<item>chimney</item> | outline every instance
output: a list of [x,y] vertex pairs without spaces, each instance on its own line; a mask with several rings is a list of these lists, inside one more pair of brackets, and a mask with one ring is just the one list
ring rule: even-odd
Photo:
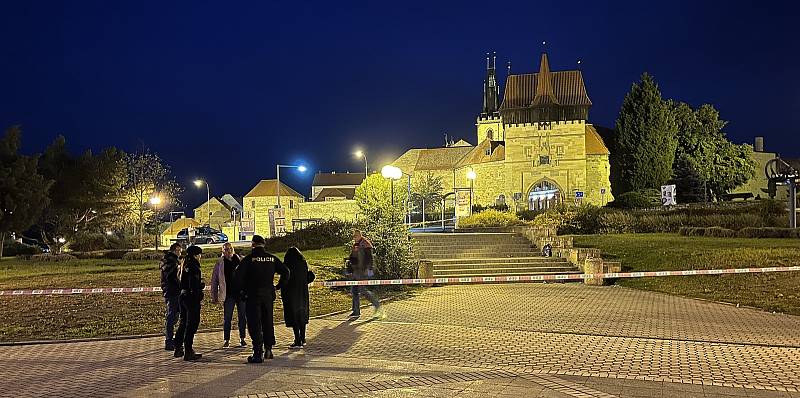
[[764,137],[760,136],[756,136],[758,137],[755,137],[754,146],[754,152],[764,152]]

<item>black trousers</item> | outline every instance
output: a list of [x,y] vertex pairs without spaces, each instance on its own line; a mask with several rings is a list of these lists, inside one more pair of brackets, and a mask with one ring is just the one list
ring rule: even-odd
[[266,349],[269,349],[276,344],[274,331],[273,316],[273,307],[274,301],[270,298],[263,298],[258,297],[254,298],[249,298],[246,303],[246,310],[248,331],[252,339],[254,354],[259,355],[264,353]]
[[182,345],[186,351],[192,350],[194,336],[198,329],[200,321],[200,316],[201,302],[197,298],[189,297],[182,297],[180,301],[180,322],[174,340],[173,339],[176,348]]

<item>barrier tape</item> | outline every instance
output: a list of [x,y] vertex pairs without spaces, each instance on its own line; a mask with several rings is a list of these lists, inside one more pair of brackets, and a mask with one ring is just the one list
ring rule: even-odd
[[[624,278],[710,275],[786,272],[800,271],[800,266],[791,266],[789,267],[778,267],[694,270],[606,273],[586,274],[560,274],[509,276],[463,277],[420,278],[376,280],[357,280],[313,282],[312,286],[335,287],[397,285],[446,284],[470,284],[516,282],[566,281],[573,280],[588,280],[598,278],[608,278],[613,279]],[[139,293],[162,292],[161,287],[136,287],[132,288],[84,288],[62,289],[10,290],[0,290],[0,296],[55,295],[93,294],[108,293]],[[206,286],[204,290],[210,290],[210,286]]]

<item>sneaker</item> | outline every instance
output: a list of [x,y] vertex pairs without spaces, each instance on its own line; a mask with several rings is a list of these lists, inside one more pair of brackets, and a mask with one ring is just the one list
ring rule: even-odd
[[358,318],[360,317],[360,313],[354,313],[356,312],[352,313],[347,317],[352,318]]
[[247,345],[247,344],[245,340],[246,339],[241,339],[240,342],[240,347],[246,347]]
[[194,361],[199,360],[202,356],[202,354],[198,354],[193,351],[189,350],[183,357],[184,361]]
[[174,343],[170,341],[171,342],[165,342],[165,350],[168,351],[174,351],[175,349]]
[[295,349],[302,348],[303,345],[302,342],[296,341],[290,345],[289,348],[291,349]]
[[248,356],[247,359],[247,363],[262,363],[263,361],[263,357],[259,354],[255,354],[251,356]]
[[386,319],[386,315],[384,310],[383,307],[380,307],[376,309],[373,316],[374,319],[378,319],[381,320]]
[[268,359],[273,359],[274,357],[273,353],[271,349],[269,349],[266,351],[265,358]]
[[184,352],[183,348],[177,346],[174,352],[174,356],[175,358],[179,358],[184,356]]
[[222,346],[224,348],[228,348],[229,346],[229,341],[227,340],[225,340]]

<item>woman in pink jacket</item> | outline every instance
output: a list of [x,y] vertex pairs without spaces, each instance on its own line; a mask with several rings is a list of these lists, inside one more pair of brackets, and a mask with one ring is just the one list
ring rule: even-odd
[[236,271],[241,261],[241,257],[235,253],[234,249],[231,243],[225,243],[223,246],[223,252],[213,269],[211,285],[211,297],[213,303],[223,302],[224,316],[224,322],[223,327],[224,339],[223,348],[229,347],[230,331],[231,333],[233,311],[235,306],[237,311],[240,342],[240,346],[244,347],[247,345],[245,341],[246,334],[246,317],[245,302],[239,297],[240,285],[236,279]]

